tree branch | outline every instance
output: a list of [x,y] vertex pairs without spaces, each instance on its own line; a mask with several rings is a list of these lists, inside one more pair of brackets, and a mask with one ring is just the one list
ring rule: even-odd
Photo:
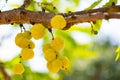
[[[91,10],[82,11],[70,13],[47,13],[40,11],[39,12],[29,11],[21,8],[8,11],[2,12],[0,14],[0,24],[10,24],[15,23],[20,24],[29,23],[27,24],[41,23],[48,28],[50,28],[50,19],[54,16],[58,14],[61,15],[63,15],[67,22],[67,26],[63,29],[68,29],[71,25],[79,23],[94,21],[104,19],[109,20],[107,19],[117,18],[115,19],[120,19],[120,5],[116,5],[118,6],[112,6],[104,8],[100,8]],[[28,1],[30,0],[25,0]]]
[[6,72],[1,62],[0,64],[0,70],[2,73],[5,79],[6,80],[11,80],[11,78]]

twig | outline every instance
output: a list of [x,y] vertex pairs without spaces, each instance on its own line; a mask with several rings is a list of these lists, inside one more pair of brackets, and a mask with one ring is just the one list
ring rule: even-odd
[[6,72],[3,66],[2,67],[2,63],[0,63],[0,70],[4,76],[5,80],[11,80],[11,78]]
[[28,7],[32,0],[24,0],[24,4],[19,8],[24,9]]

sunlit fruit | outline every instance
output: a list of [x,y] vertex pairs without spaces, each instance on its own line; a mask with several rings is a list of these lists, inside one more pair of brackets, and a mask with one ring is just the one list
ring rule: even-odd
[[68,68],[69,67],[69,63],[70,63],[68,58],[65,56],[61,56],[60,59],[62,63],[61,69],[64,70]]
[[36,24],[32,26],[31,31],[31,35],[33,38],[37,40],[43,37],[45,33],[45,27],[41,24]]
[[31,39],[32,38],[31,33],[30,31],[25,31],[23,34],[24,37],[28,39]]
[[50,72],[55,73],[56,73],[60,70],[61,62],[61,61],[57,59],[53,61],[47,63],[47,67]]
[[62,15],[54,15],[56,16],[52,17],[50,22],[52,27],[52,28],[59,29],[63,29],[66,25],[67,23],[65,19]]
[[25,36],[24,38],[23,33],[18,33],[15,38],[15,41],[16,45],[22,48],[24,48],[28,46],[29,42],[29,41]]
[[22,64],[20,63],[16,64],[15,64],[13,68],[14,73],[20,75],[24,72],[24,68]]
[[28,45],[27,48],[32,49],[36,48],[35,47],[35,45],[33,41],[31,40],[30,40]]
[[24,60],[28,60],[33,58],[34,56],[34,51],[31,49],[27,48],[23,48],[21,52],[21,58]]
[[52,49],[51,45],[48,43],[49,44],[45,44],[43,47],[42,51],[43,51],[45,54],[48,49]]
[[52,39],[51,46],[52,47],[57,51],[59,51],[63,49],[64,45],[64,40],[62,38],[58,37],[56,37],[53,41]]
[[48,61],[52,61],[56,59],[57,59],[57,56],[58,58],[60,54],[54,50],[52,49],[48,49],[44,55],[46,60]]

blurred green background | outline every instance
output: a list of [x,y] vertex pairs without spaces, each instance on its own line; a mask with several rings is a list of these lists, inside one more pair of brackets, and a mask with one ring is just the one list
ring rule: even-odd
[[[47,43],[51,40],[51,36],[49,32],[46,30],[46,34],[43,39],[37,41],[33,39],[36,45],[35,52],[35,56],[32,60],[24,62],[25,72],[21,75],[15,75],[12,70],[13,65],[17,62],[19,61],[19,57],[20,49],[15,45],[14,40],[15,35],[19,32],[20,32],[20,29],[18,25],[10,26],[12,25],[1,25],[0,28],[0,80],[10,80],[6,77],[11,78],[11,80],[120,80],[120,73],[119,75],[120,69],[120,61],[115,61],[116,53],[115,51],[117,47],[120,43],[120,39],[119,35],[120,35],[118,27],[114,27],[120,25],[118,20],[111,20],[107,21],[103,20],[102,22],[101,20],[96,22],[96,24],[92,24],[93,28],[92,30],[91,28],[91,24],[89,23],[83,23],[75,25],[74,25],[68,30],[53,30],[54,36],[58,36],[62,37],[65,41],[65,46],[61,54],[66,56],[69,58],[70,62],[70,67],[68,71],[59,71],[58,73],[54,74],[50,73],[47,69],[46,66],[46,62],[43,56],[42,48],[43,44]],[[40,6],[35,2],[42,2],[51,4],[53,5],[43,5],[43,7],[46,7],[48,12],[56,12],[54,13],[63,12],[67,12],[71,11],[71,12],[83,10],[88,10],[96,8],[109,6],[114,2],[119,5],[120,1],[114,0],[38,0],[34,0],[28,8],[27,7],[28,10],[37,11],[41,10]],[[19,7],[23,4],[23,0],[19,1],[15,0],[8,0],[6,4],[6,0],[0,0],[0,3],[1,11],[4,11]],[[30,29],[32,25],[28,24],[24,24],[25,28],[29,30]],[[56,10],[53,10],[54,5],[56,8]],[[99,32],[97,33],[99,34],[94,34],[95,31]]]

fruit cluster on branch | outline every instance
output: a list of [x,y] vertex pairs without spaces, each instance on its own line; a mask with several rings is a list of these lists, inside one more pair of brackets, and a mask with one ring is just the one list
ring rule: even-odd
[[[14,65],[13,69],[15,73],[20,75],[24,72],[24,68],[22,64],[22,61],[26,61],[32,59],[34,57],[34,53],[33,48],[34,50],[35,46],[34,42],[30,39],[33,38],[36,40],[40,39],[44,36],[45,32],[45,27],[41,24],[34,24],[31,28],[31,29],[26,31],[26,30],[22,24],[21,27],[21,32],[16,35],[15,40],[16,45],[21,48],[20,59],[20,61]],[[64,47],[64,43],[63,39],[62,39],[58,37],[59,38],[54,38],[54,34],[52,37],[53,37],[51,43],[49,44],[45,44],[45,46],[43,48],[44,55],[46,60],[48,61],[47,66],[48,70],[53,73],[57,73],[60,70],[67,70],[69,65],[69,59],[65,56],[60,55],[60,53],[59,53],[62,49]],[[66,25],[66,21],[63,16],[59,15],[55,15],[50,21],[52,28],[57,29],[63,29]],[[52,33],[51,27],[50,29],[47,30],[50,31]]]

